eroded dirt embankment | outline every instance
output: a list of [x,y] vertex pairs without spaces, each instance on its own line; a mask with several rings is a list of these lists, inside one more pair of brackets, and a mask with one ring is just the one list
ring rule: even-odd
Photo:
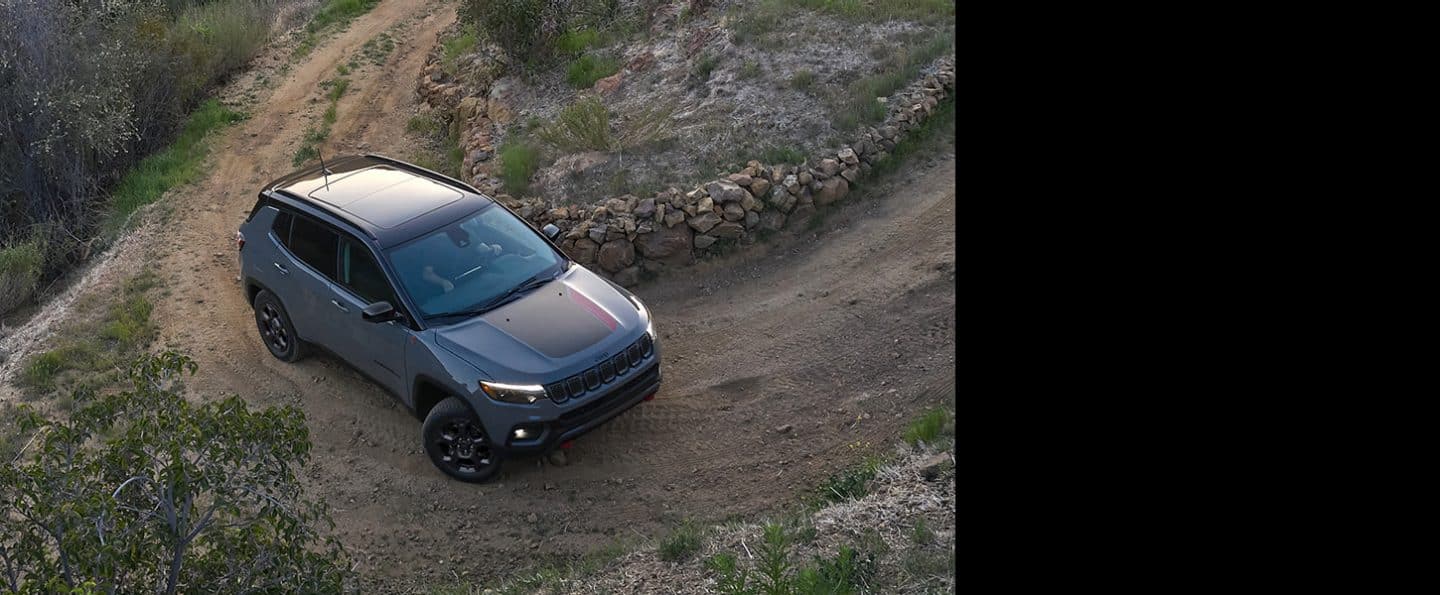
[[355,72],[325,154],[366,150],[404,155],[409,148],[404,124],[416,107],[411,82],[440,31],[455,18],[453,5],[387,0],[316,50],[259,99],[250,119],[226,131],[213,147],[212,175],[165,198],[175,207],[172,219],[152,235],[155,259],[139,251],[122,255],[154,269],[170,290],[155,301],[162,345],[190,353],[201,367],[190,387],[199,398],[235,393],[258,405],[291,404],[305,410],[315,444],[313,464],[306,471],[309,487],[332,506],[339,536],[356,558],[365,580],[387,582],[386,591],[448,577],[490,578],[622,539],[656,536],[683,516],[707,520],[759,513],[794,501],[801,491],[880,445],[925,406],[955,401],[954,153],[923,161],[882,201],[862,201],[837,210],[818,232],[805,232],[684,270],[641,287],[636,291],[654,310],[665,351],[665,382],[658,397],[577,442],[563,468],[533,458],[513,461],[499,481],[477,486],[447,480],[418,449],[419,422],[382,390],[332,358],[320,355],[291,366],[270,357],[256,336],[252,315],[236,282],[232,237],[263,182],[287,172],[301,136],[325,107],[321,85],[369,39],[397,25],[406,30],[384,63]]

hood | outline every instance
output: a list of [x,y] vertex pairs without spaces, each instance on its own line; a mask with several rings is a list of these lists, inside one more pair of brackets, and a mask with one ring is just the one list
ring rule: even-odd
[[596,355],[614,344],[633,340],[642,332],[646,324],[632,302],[607,282],[581,266],[575,266],[555,280],[530,292],[523,297],[482,315],[437,331],[436,344],[478,367],[494,378],[509,382],[545,382],[574,369],[582,369],[593,365]]

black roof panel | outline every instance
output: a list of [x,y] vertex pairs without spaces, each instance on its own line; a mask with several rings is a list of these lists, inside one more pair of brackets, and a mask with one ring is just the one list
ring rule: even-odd
[[376,240],[382,248],[401,243],[456,220],[493,202],[469,186],[434,172],[406,163],[375,155],[338,157],[326,163],[329,175],[322,174],[319,165],[298,171],[274,181],[268,187],[327,212],[354,225]]

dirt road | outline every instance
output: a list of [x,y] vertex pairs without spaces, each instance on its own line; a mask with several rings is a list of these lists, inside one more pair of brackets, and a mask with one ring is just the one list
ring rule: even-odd
[[881,448],[922,408],[955,400],[954,154],[923,164],[885,200],[851,204],[826,220],[823,231],[779,240],[645,284],[636,291],[653,309],[665,351],[665,382],[658,396],[577,442],[565,467],[534,459],[512,460],[501,479],[479,486],[447,480],[418,449],[419,422],[382,390],[330,357],[316,356],[291,366],[272,359],[257,338],[252,315],[236,282],[232,237],[263,183],[286,172],[302,134],[326,106],[321,85],[369,39],[398,26],[397,45],[384,63],[354,71],[325,155],[366,150],[405,155],[405,123],[416,107],[412,84],[439,32],[455,18],[453,4],[433,4],[423,11],[410,2],[387,0],[322,45],[257,100],[250,119],[228,130],[214,145],[213,174],[193,187],[170,194],[175,213],[158,237],[154,267],[170,291],[156,300],[161,344],[195,356],[201,370],[189,387],[200,399],[235,392],[255,404],[294,404],[306,412],[316,449],[306,477],[311,488],[332,506],[339,536],[358,560],[367,582],[385,582],[387,591],[459,576],[482,580],[621,540],[659,536],[685,516],[712,521],[775,510],[841,467]]

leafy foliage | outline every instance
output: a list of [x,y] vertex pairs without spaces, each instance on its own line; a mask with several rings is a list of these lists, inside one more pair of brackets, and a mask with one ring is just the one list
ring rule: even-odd
[[[169,165],[198,162],[202,145],[191,145],[143,167],[144,171],[107,204],[105,192],[144,157],[171,143],[182,127],[190,135],[187,119],[211,86],[248,61],[269,37],[269,28],[278,3],[270,0],[195,0],[100,2],[59,2],[51,0],[0,0],[0,251],[42,235],[42,280],[58,272],[66,262],[86,256],[94,246],[86,242],[101,221],[121,221],[136,207],[159,195],[174,179],[184,179],[187,168]],[[208,123],[217,110],[204,106],[197,112]]]
[[515,64],[532,64],[543,63],[558,54],[572,54],[597,42],[599,36],[582,30],[597,31],[603,27],[615,24],[620,13],[620,3],[616,0],[463,0],[461,15],[463,21],[477,26],[477,30],[506,53]]
[[181,354],[168,352],[139,359],[128,372],[134,389],[113,396],[75,395],[79,406],[66,421],[51,420],[22,407],[21,428],[35,437],[14,463],[0,469],[0,557],[4,561],[3,589],[23,594],[86,588],[112,592],[208,592],[277,591],[326,593],[343,591],[347,576],[344,553],[338,543],[318,532],[331,526],[326,507],[305,497],[298,473],[309,458],[311,445],[302,412],[290,407],[251,410],[238,396],[205,403],[190,403],[177,389],[184,376],[196,372],[196,363]]

